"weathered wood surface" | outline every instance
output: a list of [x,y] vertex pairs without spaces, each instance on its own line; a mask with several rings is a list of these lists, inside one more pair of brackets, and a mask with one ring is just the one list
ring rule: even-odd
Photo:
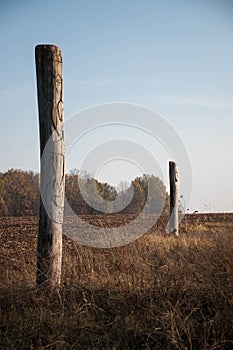
[[64,121],[63,102],[62,54],[60,49],[53,45],[38,45],[35,49],[36,68],[37,78],[37,87],[39,118],[41,167],[40,174],[40,204],[37,261],[37,284],[42,284],[47,283],[53,287],[59,286],[61,281],[62,241],[62,229],[64,202],[65,170],[64,167],[64,140],[63,125]]
[[174,161],[170,161],[169,164],[169,170],[170,190],[170,215],[169,224],[170,232],[177,236],[179,235],[179,226],[178,209],[179,205],[178,200],[178,171],[176,163]]

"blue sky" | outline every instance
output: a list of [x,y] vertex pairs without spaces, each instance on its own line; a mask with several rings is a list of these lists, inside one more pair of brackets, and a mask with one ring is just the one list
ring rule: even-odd
[[[62,49],[64,62],[63,67],[65,98],[64,103],[66,119],[80,110],[98,104],[118,101],[139,104],[161,113],[177,132],[183,141],[191,159],[193,174],[193,189],[190,210],[233,211],[233,164],[232,159],[233,139],[232,135],[233,125],[233,3],[229,0],[194,1],[190,0],[161,1],[153,0],[138,1],[124,0],[43,1],[1,1],[0,10],[0,31],[1,57],[0,75],[1,135],[0,142],[1,156],[0,171],[15,168],[39,170],[38,122],[34,54],[35,45],[42,43],[54,43]],[[116,179],[111,178],[111,171],[107,171],[99,178],[115,184]],[[126,169],[125,179],[129,180],[133,175],[133,169]],[[69,162],[67,171],[77,165]],[[116,168],[111,170],[116,176]],[[119,180],[124,178],[120,172]]]

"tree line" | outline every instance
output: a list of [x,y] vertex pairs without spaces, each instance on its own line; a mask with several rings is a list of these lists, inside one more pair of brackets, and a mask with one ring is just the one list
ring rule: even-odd
[[[107,183],[102,183],[85,173],[80,173],[76,169],[66,175],[65,188],[65,194],[66,198],[65,205],[65,215],[82,214],[97,214],[104,213],[139,214],[146,205],[147,213],[160,213],[163,209],[167,207],[168,197],[165,186],[161,180],[153,175],[144,175],[140,177],[136,177],[129,186],[122,182],[117,189]],[[38,216],[39,210],[39,174],[31,171],[26,171],[15,169],[11,169],[4,173],[0,173],[0,216]]]

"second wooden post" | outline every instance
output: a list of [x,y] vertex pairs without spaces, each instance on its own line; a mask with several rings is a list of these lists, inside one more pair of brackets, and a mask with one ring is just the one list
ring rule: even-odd
[[178,209],[179,205],[178,200],[178,171],[176,163],[174,161],[170,161],[169,164],[169,170],[170,190],[170,218],[169,222],[170,232],[174,234],[174,235],[178,237],[179,233],[179,226]]

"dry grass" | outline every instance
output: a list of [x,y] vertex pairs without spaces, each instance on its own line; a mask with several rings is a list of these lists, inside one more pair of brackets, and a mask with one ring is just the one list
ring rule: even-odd
[[220,218],[212,221],[196,216],[190,220],[185,220],[181,227],[181,235],[179,239],[158,232],[159,226],[138,240],[126,246],[112,249],[97,249],[81,246],[65,238],[64,243],[62,288],[58,291],[51,293],[35,287],[36,245],[37,221],[33,218],[3,219],[0,224],[1,254],[1,268],[0,299],[1,307],[0,330],[0,349],[144,349],[159,349],[200,350],[233,349],[233,325],[232,321],[233,307],[233,220]]

